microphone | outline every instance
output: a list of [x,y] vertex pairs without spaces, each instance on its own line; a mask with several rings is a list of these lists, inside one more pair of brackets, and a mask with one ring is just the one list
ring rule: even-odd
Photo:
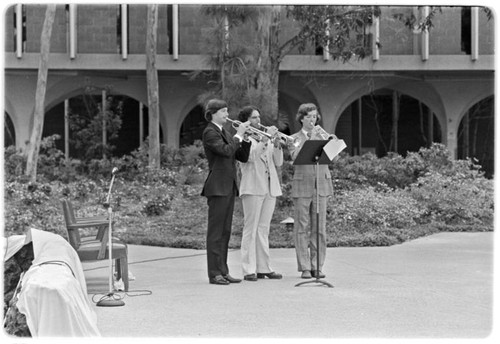
[[110,186],[108,192],[107,198],[105,202],[103,204],[104,208],[110,209],[110,200],[111,192],[113,184],[115,178],[115,174],[118,172],[118,168],[116,167],[115,166],[112,170],[112,176]]

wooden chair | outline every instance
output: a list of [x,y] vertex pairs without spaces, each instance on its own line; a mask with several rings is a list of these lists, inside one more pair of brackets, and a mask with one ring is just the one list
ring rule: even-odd
[[[89,236],[85,236],[81,237],[81,241],[94,240],[101,240],[104,232],[104,227],[109,226],[109,221],[106,215],[102,216],[82,217],[77,217],[74,209],[73,204],[70,200],[66,199],[62,199],[61,202],[66,223],[88,225],[80,228],[97,228],[97,233],[95,237]],[[92,225],[89,224],[92,223]]]
[[[88,220],[91,219],[76,221],[72,216],[66,200],[61,200],[62,204],[69,244],[74,248],[78,255],[81,262],[88,261],[93,261],[109,259],[108,240],[109,223],[108,220]],[[118,239],[113,237],[112,242],[112,256],[115,261],[115,268],[117,275],[117,279],[123,278],[125,292],[129,290],[128,258],[128,252],[127,245]],[[94,237],[90,237],[82,238],[80,234],[80,229],[91,228],[93,227],[98,228],[100,232]]]
[[77,217],[74,208],[73,203],[68,199],[63,200],[67,203],[70,214],[76,222],[77,221],[95,221],[108,220],[108,216],[106,215],[95,216],[89,217]]

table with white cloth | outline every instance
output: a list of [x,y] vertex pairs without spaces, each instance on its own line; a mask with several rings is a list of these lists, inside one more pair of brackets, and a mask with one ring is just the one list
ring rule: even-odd
[[76,337],[101,336],[98,329],[96,315],[88,298],[86,284],[82,266],[77,254],[65,239],[57,234],[35,229],[30,229],[23,235],[14,235],[4,239],[4,261],[10,258],[25,245],[31,241],[33,245],[34,258],[31,266],[22,277],[16,305],[19,311],[26,316],[26,322],[33,337]]

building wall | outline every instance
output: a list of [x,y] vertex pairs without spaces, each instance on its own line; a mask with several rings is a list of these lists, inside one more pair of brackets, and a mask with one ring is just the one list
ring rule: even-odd
[[[453,9],[435,21],[436,31],[430,36],[431,46],[431,56],[428,62],[423,63],[417,55],[413,64],[408,64],[419,46],[419,39],[399,22],[392,19],[392,14],[405,10],[410,11],[415,9],[389,7],[384,9],[381,21],[381,59],[373,63],[361,62],[358,70],[351,70],[349,76],[339,77],[335,72],[344,67],[332,62],[311,64],[308,71],[293,70],[280,73],[280,109],[289,119],[292,131],[297,130],[294,118],[297,104],[308,101],[317,102],[322,112],[325,129],[330,132],[347,128],[346,123],[338,122],[341,115],[353,101],[374,89],[383,87],[398,90],[424,102],[438,116],[443,132],[444,142],[455,150],[458,126],[465,111],[481,99],[494,93],[493,74],[474,78],[476,64],[468,59],[467,81],[440,76],[437,68],[429,81],[425,81],[418,75],[405,80],[397,76],[366,76],[383,62],[384,55],[401,60],[398,55],[410,55],[404,61],[410,68],[404,72],[429,72],[429,66],[444,53],[456,55],[462,54],[457,36],[459,12]],[[118,57],[117,22],[119,5],[78,5],[78,53],[90,58],[107,53],[116,55],[121,64],[121,69],[113,70],[114,64],[108,64],[111,72],[97,73],[84,64],[85,59],[75,59],[70,63],[79,67],[79,76],[71,67],[64,71],[50,71],[46,100],[47,109],[90,86],[98,88],[112,87],[114,93],[126,95],[147,104],[145,74],[130,77],[129,61],[123,61]],[[202,82],[192,83],[178,71],[175,76],[160,76],[160,101],[161,121],[165,143],[174,147],[178,145],[180,128],[185,117],[196,104],[197,95],[203,92],[206,85]],[[16,144],[22,148],[28,139],[32,121],[36,83],[36,68],[23,70],[23,63],[37,58],[36,53],[19,59],[13,59],[21,73],[17,72],[6,78],[5,102],[16,129]],[[179,12],[180,30],[180,52],[186,56],[202,53],[201,44],[212,19],[201,16],[200,6],[182,5]],[[130,53],[140,56],[145,47],[145,24],[147,17],[147,5],[129,5],[129,33]],[[30,4],[27,8],[28,45],[27,52],[39,52],[39,37],[35,39],[36,33],[40,34],[46,6]],[[66,12],[63,5],[58,5],[53,39],[58,42],[53,45],[57,52],[66,52]],[[160,55],[168,53],[168,5],[161,5],[159,9],[158,50]],[[480,50],[493,53],[493,23],[484,23],[486,17],[480,9]],[[13,6],[5,12],[6,23],[11,29],[6,28],[5,46],[6,52],[13,51]],[[289,18],[283,21],[282,42],[294,30],[293,23]],[[251,40],[254,33],[252,25],[248,24],[247,29],[237,32]],[[316,67],[326,68],[327,64],[333,73],[313,73]],[[196,69],[195,65],[187,65],[185,70]],[[312,48],[303,54],[314,54]],[[145,64],[135,64],[143,69]],[[393,65],[394,70],[398,71],[397,65]],[[480,56],[479,63],[485,58]],[[100,74],[99,78],[91,75]]]
[[119,9],[119,5],[89,5],[81,4],[77,6],[77,37],[78,53],[119,53],[117,37],[117,14]]
[[6,8],[4,15],[4,48],[6,52],[15,52],[15,38],[14,25],[15,9],[15,5],[11,5]]
[[56,12],[55,16],[52,30],[51,37],[50,51],[54,53],[63,53],[67,52],[68,40],[68,27],[67,12],[64,5],[56,5]]
[[[78,18],[77,30],[78,38],[78,53],[118,53],[117,21],[120,4],[102,5],[77,4]],[[381,6],[380,33],[381,53],[387,55],[409,55],[418,53],[420,38],[399,21],[392,16],[398,13],[409,14],[413,12],[418,15],[415,7]],[[461,7],[442,7],[443,11],[435,16],[429,38],[431,55],[464,54],[461,50]],[[199,5],[187,5],[179,5],[179,41],[181,54],[204,54],[202,43],[213,24],[213,20],[202,13]],[[147,5],[129,4],[129,35],[130,53],[139,54],[144,52],[147,16]],[[27,45],[26,52],[39,52],[40,44],[40,35],[43,24],[46,5],[31,4],[26,6]],[[479,8],[479,49],[481,54],[494,54],[494,20],[488,21],[484,10]],[[65,5],[58,5],[51,44],[51,52],[66,52],[66,42],[67,30]],[[168,9],[169,5],[159,5],[158,20],[158,54],[168,54],[169,36],[168,26],[170,21]],[[13,14],[15,6],[10,6],[5,13],[5,51],[14,52]],[[286,17],[284,8],[282,8],[282,15],[280,42],[285,42],[297,29],[292,19]],[[315,55],[315,47],[309,46],[302,54],[295,48],[290,55]],[[249,38],[251,35],[252,25],[247,25]]]
[[413,32],[406,27],[402,22],[393,17],[398,13],[402,13],[405,15],[411,15],[414,10],[412,7],[391,7],[382,8],[382,13],[380,19],[380,39],[381,49],[380,47],[381,54],[388,55],[408,55],[417,54],[418,52],[414,51],[414,47],[416,38]]
[[129,54],[144,54],[146,47],[146,31],[147,29],[145,23],[147,16],[147,5],[128,5],[128,11],[129,15],[128,18],[129,28],[128,32],[129,42]]
[[479,55],[493,55],[495,51],[495,39],[494,35],[496,31],[495,30],[495,18],[488,20],[487,16],[483,8],[479,8],[479,26],[478,24],[479,31]]
[[438,14],[439,20],[433,21],[433,26],[429,32],[429,53],[432,55],[457,55],[464,54],[461,49],[461,7],[443,7],[443,12]]
[[179,30],[179,54],[200,54],[203,50],[203,43],[211,25],[213,25],[211,18],[204,16],[200,13],[200,6],[192,5],[183,5],[179,7],[179,26],[183,28]]

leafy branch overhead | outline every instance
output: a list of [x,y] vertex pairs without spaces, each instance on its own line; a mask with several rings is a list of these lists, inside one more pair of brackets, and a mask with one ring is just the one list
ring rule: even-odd
[[[238,6],[216,5],[218,6],[203,6],[201,12],[213,19],[213,26],[206,32],[202,50],[206,52],[211,70],[209,74],[198,71],[191,73],[190,78],[207,77],[208,90],[199,97],[199,101],[202,105],[208,98],[221,97],[228,101],[231,113],[248,103],[260,107],[263,121],[268,124],[278,124],[281,130],[287,127],[289,123],[279,123],[278,104],[279,67],[284,57],[295,49],[304,52],[307,48],[317,46],[326,47],[333,60],[339,59],[345,62],[354,57],[362,59],[371,54],[370,35],[370,27],[374,18],[380,14],[380,9],[375,6]],[[293,30],[289,31],[289,24],[293,24]]]
[[306,49],[307,44],[314,43],[327,48],[331,57],[334,61],[339,59],[345,62],[354,57],[362,59],[371,53],[371,47],[368,43],[369,29],[373,22],[374,18],[380,16],[380,8],[377,6],[287,6],[286,11],[286,16],[299,24],[300,30],[297,34],[284,43],[281,48],[280,59],[281,59],[292,50],[297,47],[301,53]]

